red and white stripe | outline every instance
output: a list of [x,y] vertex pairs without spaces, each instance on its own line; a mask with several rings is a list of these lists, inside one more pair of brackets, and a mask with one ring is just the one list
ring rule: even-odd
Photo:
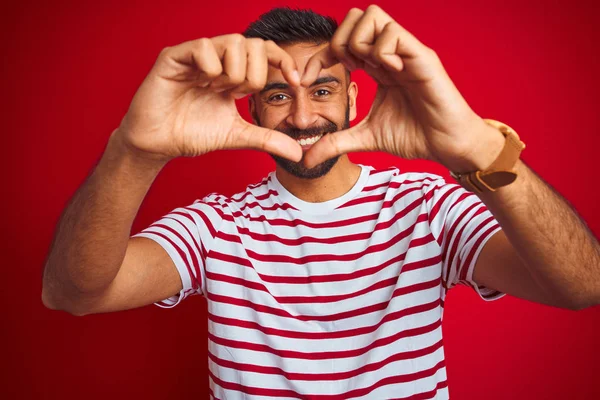
[[497,299],[503,294],[476,284],[472,279],[474,267],[479,253],[489,238],[501,228],[479,198],[455,184],[448,184],[439,176],[422,173],[401,173],[395,168],[380,170],[365,166],[354,188],[340,199],[320,204],[309,204],[295,198],[281,186],[274,173],[230,198],[214,193],[186,207],[177,208],[135,236],[153,239],[163,247],[173,260],[181,276],[183,287],[180,293],[155,304],[166,308],[173,307],[189,296],[202,293],[208,300],[209,336],[209,378],[212,399],[255,399],[267,397],[283,399],[448,399],[448,392],[441,327],[444,301],[448,289],[458,284],[469,285],[485,300]]

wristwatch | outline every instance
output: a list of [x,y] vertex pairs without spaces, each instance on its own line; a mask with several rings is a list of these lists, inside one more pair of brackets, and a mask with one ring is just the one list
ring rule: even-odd
[[517,177],[517,173],[514,168],[522,150],[525,148],[525,144],[520,140],[518,134],[509,126],[501,122],[490,119],[484,119],[485,122],[499,130],[505,136],[505,144],[499,155],[496,159],[489,167],[484,170],[462,173],[450,172],[451,176],[459,182],[464,188],[473,192],[480,193],[494,191],[500,187],[505,186],[515,181]]

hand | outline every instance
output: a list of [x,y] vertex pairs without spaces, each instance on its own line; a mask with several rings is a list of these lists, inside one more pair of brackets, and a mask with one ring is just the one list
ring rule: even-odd
[[152,69],[136,93],[128,111],[117,131],[128,147],[148,158],[164,161],[180,156],[196,156],[218,149],[231,149],[250,148],[266,151],[296,161],[302,158],[302,149],[297,142],[281,132],[258,127],[245,121],[239,114],[235,105],[235,99],[263,88],[266,84],[268,65],[280,68],[287,82],[298,87],[300,79],[295,62],[291,56],[272,42],[259,39],[247,39],[238,34],[233,34],[190,41],[163,49]]
[[[365,12],[355,8],[350,11],[334,35],[328,47],[313,56],[306,66],[301,85],[307,86],[316,79],[320,71],[340,62],[351,70],[362,68],[378,83],[376,96],[368,116],[353,128],[324,136],[305,155],[305,165],[310,168],[336,155],[354,151],[384,151],[408,159],[420,158],[434,160],[455,171],[469,170],[485,168],[491,163],[502,147],[503,138],[483,121],[469,106],[450,79],[436,53],[422,43],[377,6],[369,6]],[[487,150],[482,152],[482,146],[487,146]]]

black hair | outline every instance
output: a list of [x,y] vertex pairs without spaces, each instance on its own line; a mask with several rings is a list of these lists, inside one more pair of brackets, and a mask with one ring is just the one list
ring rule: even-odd
[[[246,38],[259,38],[265,40],[270,40],[279,45],[284,45],[302,43],[313,43],[317,45],[330,41],[338,27],[338,24],[334,18],[319,14],[309,9],[294,9],[287,7],[274,8],[267,12],[260,15],[258,20],[251,23],[243,33]],[[350,71],[345,67],[347,84],[350,84]]]
[[318,44],[329,42],[333,36],[338,26],[337,22],[332,17],[320,15],[309,9],[293,9],[287,7],[283,8],[275,8],[261,15],[258,20],[251,23],[243,33],[246,38],[260,38],[264,40],[271,40],[279,45],[284,44],[294,44],[302,42],[306,42]]

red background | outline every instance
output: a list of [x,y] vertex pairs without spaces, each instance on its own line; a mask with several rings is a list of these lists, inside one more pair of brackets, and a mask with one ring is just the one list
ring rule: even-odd
[[[59,214],[102,153],[109,134],[119,124],[137,88],[163,47],[195,38],[242,31],[249,22],[275,5],[307,6],[341,20],[350,6],[341,1],[277,2],[130,1],[60,2],[25,1],[1,8],[1,94],[4,145],[2,155],[4,237],[2,241],[2,306],[0,398],[89,399],[136,397],[148,399],[207,398],[206,307],[204,299],[196,296],[170,311],[151,306],[119,313],[78,317],[45,309],[40,300],[42,267]],[[596,181],[599,114],[598,6],[592,1],[461,1],[390,1],[378,3],[425,44],[435,49],[464,97],[480,116],[502,120],[515,128],[527,145],[522,157],[573,204],[596,234],[600,231]],[[600,389],[597,385],[600,307],[574,312],[552,308],[509,297],[487,304],[464,286],[449,292],[444,324],[450,393],[454,399],[600,399]],[[161,172],[141,209],[133,228],[136,232],[167,212],[214,191],[230,195],[257,181],[275,167],[268,155],[250,151],[232,151],[173,161]],[[353,161],[381,167],[395,164],[403,170],[424,170],[448,176],[442,166],[379,154],[355,154]],[[356,73],[359,88],[359,118],[365,117],[374,94],[374,85],[364,74]],[[365,8],[367,3],[358,0],[351,5]],[[245,116],[247,103],[239,103]]]

